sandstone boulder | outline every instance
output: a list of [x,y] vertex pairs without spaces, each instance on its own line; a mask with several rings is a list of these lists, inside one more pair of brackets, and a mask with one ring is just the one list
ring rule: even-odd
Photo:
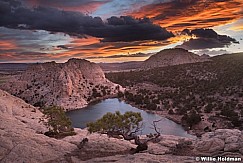
[[240,132],[238,129],[219,129],[215,131],[215,137],[217,137],[221,139],[225,139],[224,140],[229,137],[234,136],[238,136],[238,138],[241,134],[241,130]]
[[223,140],[216,138],[210,138],[212,139],[205,140],[201,140],[198,142],[197,142],[196,146],[196,150],[200,152],[207,153],[217,152],[223,150],[225,145],[225,142]]
[[224,151],[229,152],[227,151],[235,152],[233,151],[238,151],[240,148],[240,144],[238,143],[228,143],[230,144],[225,144]]
[[239,137],[237,136],[232,136],[227,138],[226,137],[225,142],[226,144],[231,143],[236,143],[239,139]]

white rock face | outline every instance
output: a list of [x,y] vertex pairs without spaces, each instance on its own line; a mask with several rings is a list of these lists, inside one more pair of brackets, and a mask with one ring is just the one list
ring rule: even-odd
[[243,131],[242,131],[235,129],[219,129],[214,132],[204,133],[206,134],[202,135],[202,139],[198,139],[195,144],[195,147],[194,152],[199,155],[209,156],[214,155],[225,152],[229,152],[237,155],[241,153],[242,155],[243,139]]
[[75,109],[84,107],[91,101],[97,98],[102,97],[106,95],[111,95],[117,93],[119,85],[113,83],[106,79],[104,74],[101,68],[96,64],[85,60],[79,59],[71,59],[65,63],[58,63],[52,62],[40,64],[36,64],[28,68],[26,72],[25,72],[19,76],[16,76],[2,86],[2,89],[7,91],[14,95],[23,99],[27,102],[33,105],[56,105],[64,107],[67,110]]
[[222,140],[217,138],[213,138],[211,139],[199,141],[196,145],[196,149],[201,152],[207,152],[209,153],[222,150],[224,149],[225,142]]
[[4,163],[17,162],[26,162],[30,163],[39,162],[44,162],[56,159],[60,157],[64,157],[64,154],[70,152],[76,148],[76,146],[72,144],[67,142],[46,137],[46,136],[40,133],[48,130],[46,128],[43,124],[39,123],[39,120],[43,115],[38,109],[26,103],[22,100],[12,96],[6,92],[0,90],[0,162]]
[[163,67],[167,66],[178,65],[182,64],[199,62],[210,61],[210,59],[209,58],[201,57],[193,53],[189,52],[186,50],[178,48],[173,48],[175,49],[166,49],[161,51],[156,54],[151,56],[150,58],[145,61],[142,67],[146,69],[158,67]]

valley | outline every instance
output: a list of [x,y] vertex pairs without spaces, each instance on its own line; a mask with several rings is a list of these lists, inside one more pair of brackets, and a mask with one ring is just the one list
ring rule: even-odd
[[[20,160],[31,160],[31,162],[39,161],[43,159],[47,161],[76,162],[82,161],[87,162],[110,162],[114,159],[118,162],[130,162],[135,159],[142,163],[154,160],[179,162],[183,158],[183,162],[194,161],[194,156],[200,156],[209,155],[216,156],[220,155],[242,157],[242,134],[243,100],[242,87],[243,77],[242,70],[243,60],[242,53],[236,53],[213,57],[202,62],[197,62],[181,64],[176,61],[170,61],[170,65],[164,66],[164,64],[145,68],[141,62],[131,70],[117,67],[107,68],[106,73],[96,64],[82,59],[71,59],[65,63],[58,63],[52,62],[35,64],[22,68],[5,69],[1,75],[0,89],[8,91],[11,95],[4,91],[0,90],[0,102],[1,120],[5,121],[0,126],[0,131],[4,133],[1,141],[4,145],[1,152],[0,159],[6,162],[13,161],[16,157],[21,156]],[[128,142],[97,133],[91,134],[87,131],[86,124],[91,121],[95,121],[107,112],[117,112],[134,111],[142,114],[144,122],[148,126],[143,128],[144,132],[139,137],[145,141],[149,135],[155,131],[149,127],[156,119],[161,121],[157,126],[161,133],[156,143],[150,142],[148,149],[141,153],[131,154],[131,150],[136,147],[133,141]],[[62,106],[72,120],[66,123],[70,125],[73,121],[73,127],[68,137],[58,136],[53,140],[48,137],[48,128],[44,122],[49,120],[45,118],[45,109],[54,105]],[[41,152],[35,151],[28,153],[23,157],[20,149],[14,144],[22,142],[20,146],[26,148],[33,148],[37,145],[46,151]],[[85,137],[90,141],[82,149],[80,145]],[[162,57],[162,61],[156,58],[156,62],[165,62],[169,61]],[[28,145],[22,141],[27,138],[31,141]],[[20,137],[14,139],[17,131]],[[192,55],[187,53],[181,55]],[[60,122],[65,124],[61,118]],[[30,139],[27,135],[32,135]],[[34,156],[34,160],[29,158]],[[56,150],[62,148],[64,150]]]
[[0,0],[0,163],[194,163],[243,162],[243,7],[243,0]]
[[214,130],[217,128],[237,128],[242,129],[243,111],[243,75],[242,70],[243,60],[242,53],[224,55],[211,58],[212,61],[200,63],[194,63],[164,67],[159,67],[147,70],[142,70],[126,72],[121,72],[107,73],[106,77],[110,80],[126,88],[125,94],[120,93],[121,98],[142,109],[152,111],[175,120],[175,121],[184,125],[189,129],[193,129],[199,135],[206,131]]

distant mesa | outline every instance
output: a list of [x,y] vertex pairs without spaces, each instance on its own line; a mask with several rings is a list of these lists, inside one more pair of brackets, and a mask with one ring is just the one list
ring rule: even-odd
[[181,48],[176,48],[172,49],[166,49],[159,52],[149,57],[147,60],[143,61],[136,61],[117,63],[98,63],[105,72],[107,72],[114,71],[112,72],[121,71],[127,71],[139,69],[148,69],[157,67],[161,67],[177,65],[181,64],[192,63],[200,62],[211,61],[210,56],[206,54],[205,54],[201,56],[198,55]]
[[7,82],[0,87],[14,95],[23,99],[27,102],[33,105],[38,106],[47,105],[45,106],[56,105],[61,106],[68,110],[74,109],[81,108],[85,106],[90,102],[98,98],[101,98],[108,95],[112,95],[117,93],[120,86],[109,81],[105,76],[100,66],[96,64],[83,59],[78,59],[72,58],[65,63],[61,63],[51,62],[34,64],[28,67],[26,71],[19,75],[14,76]]
[[209,56],[206,55],[200,56],[186,50],[181,48],[176,48],[172,49],[167,49],[163,50],[152,56],[143,62],[142,68],[149,69],[149,68],[162,67],[176,65],[184,64],[188,63],[192,63],[201,62],[210,61]]

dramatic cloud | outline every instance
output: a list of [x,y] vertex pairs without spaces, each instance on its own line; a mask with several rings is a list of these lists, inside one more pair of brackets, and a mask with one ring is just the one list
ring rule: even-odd
[[105,58],[104,59],[110,58],[114,55],[116,56],[112,59],[120,58],[122,58],[117,56],[121,56],[129,58],[139,58],[146,57],[146,55],[142,55],[138,52],[145,51],[155,50],[159,51],[162,45],[163,46],[167,45],[170,43],[158,42],[139,41],[131,42],[100,42],[98,38],[90,37],[86,38],[76,39],[70,44],[65,45],[69,47],[69,51],[66,51],[60,54],[61,53],[57,54],[60,56],[67,57],[73,56],[74,57],[79,57],[91,59]]
[[23,7],[12,8],[11,3],[0,1],[0,14],[1,12],[0,26],[3,26],[11,28],[32,29],[37,30],[45,30],[53,32],[62,32],[67,34],[81,37],[85,37],[85,35],[89,35],[94,37],[103,38],[102,41],[105,42],[113,42],[122,41],[127,42],[131,41],[154,40],[165,40],[169,38],[174,36],[172,33],[161,27],[153,24],[150,20],[146,18],[140,19],[135,19],[129,16],[113,17],[109,18],[107,23],[103,22],[100,17],[94,17],[88,16],[78,12],[64,11],[59,10],[54,8],[40,7],[35,8],[31,9]]
[[52,7],[57,8],[68,11],[76,11],[80,12],[87,13],[87,14],[95,11],[101,6],[111,1],[112,0],[105,0],[101,1],[97,0],[23,0],[23,2],[28,6],[32,6],[30,7],[37,6]]
[[[67,35],[60,33],[50,34],[49,32],[45,31],[32,31],[15,29],[11,29],[3,27],[0,27],[0,51],[1,61],[8,60],[16,61],[19,60],[23,61],[29,57],[29,60],[33,60],[40,61],[44,59],[46,56],[45,60],[46,60],[59,56],[54,54],[56,54],[61,53],[68,50],[63,48],[65,47],[59,46],[70,43],[73,39],[71,38]],[[40,54],[39,59],[38,58],[38,54]]]
[[243,1],[241,0],[174,0],[167,3],[160,3],[150,4],[143,7],[136,11],[130,12],[126,14],[131,15],[137,18],[148,17],[155,23],[159,24],[169,30],[174,31],[180,31],[186,28],[190,29],[201,28],[208,28],[214,26],[230,23],[243,17],[242,7]]
[[188,50],[197,49],[206,49],[219,48],[223,48],[232,44],[233,43],[239,43],[239,42],[235,40],[235,39],[225,35],[221,35],[217,34],[214,30],[210,29],[201,29],[189,30],[187,29],[182,31],[182,34],[186,34],[193,37],[193,36],[196,38],[191,38],[190,40],[185,42],[181,45],[177,46],[179,48],[183,48]]
[[117,55],[105,56],[92,57],[88,57],[85,59],[101,59],[104,58],[102,59],[109,58],[128,58],[133,57],[131,58],[136,57],[148,57],[156,53],[136,53],[134,54],[121,55]]
[[[158,52],[161,48],[161,46],[168,45],[170,42],[158,41],[146,41],[124,42],[100,42],[100,39],[93,37],[88,36],[85,38],[72,38],[68,35],[61,33],[50,33],[46,31],[31,31],[27,30],[11,29],[3,27],[0,27],[0,50],[1,62],[7,61],[16,62],[39,62],[50,61],[54,60],[58,62],[64,62],[70,58],[77,57],[81,58],[94,57],[102,56],[102,57],[115,55],[124,55],[136,53],[143,51],[157,50]],[[126,57],[132,59],[138,59],[143,60],[143,57]],[[119,58],[115,57],[110,62],[115,61]],[[103,58],[107,60],[109,58]]]
[[87,32],[89,35],[101,38],[105,38],[101,41],[108,42],[114,42],[123,41],[127,42],[132,41],[151,40],[162,41],[160,40],[165,40],[169,38],[175,36],[170,32],[169,32],[165,29],[157,25],[155,25],[147,18],[139,19],[135,19],[129,16],[123,16],[119,17],[112,17],[107,19],[108,23],[103,27],[99,28],[90,28]]
[[[58,62],[63,62],[73,57],[84,58],[99,62],[113,62],[118,61],[143,60],[147,57],[147,53],[159,51],[165,48],[170,48],[180,44],[182,41],[187,40],[180,47],[192,50],[196,50],[202,52],[209,49],[210,53],[220,54],[226,51],[235,52],[242,51],[242,24],[243,12],[242,8],[243,0],[135,0],[30,0],[0,0],[0,61],[38,62],[54,60]],[[205,28],[211,28],[224,35],[217,34],[216,32]],[[230,45],[238,41],[240,41],[239,45]],[[179,33],[184,29],[188,29],[183,31],[183,35]]]

